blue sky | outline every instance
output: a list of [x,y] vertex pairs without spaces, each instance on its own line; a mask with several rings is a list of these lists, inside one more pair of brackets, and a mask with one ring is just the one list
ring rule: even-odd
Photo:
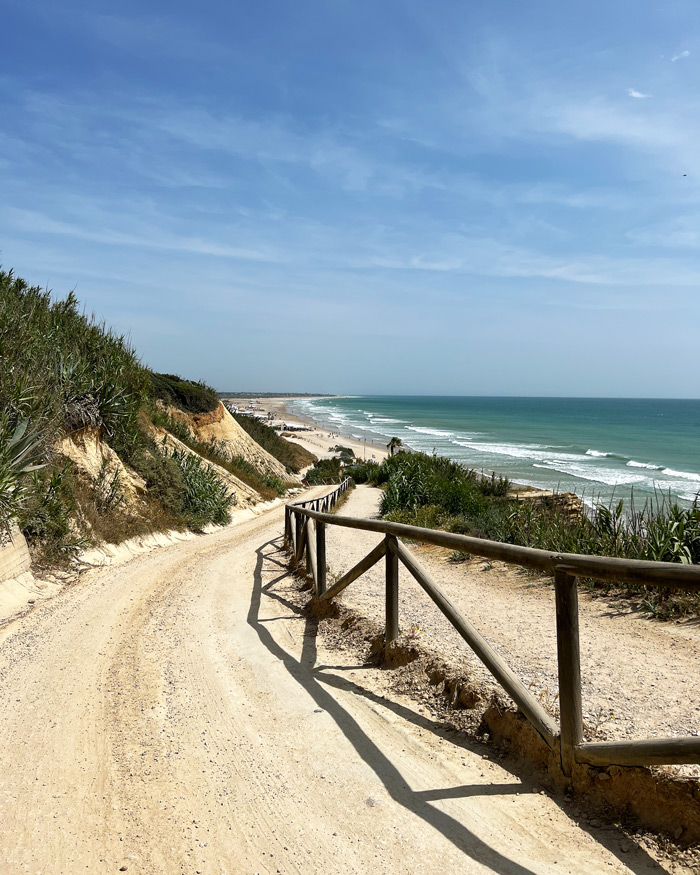
[[353,393],[582,395],[699,397],[700,325],[700,6],[695,2],[486,3],[341,0],[239,3],[52,2],[4,0],[0,68],[0,264],[62,296],[73,287],[88,309],[130,337],[147,365],[230,389]]

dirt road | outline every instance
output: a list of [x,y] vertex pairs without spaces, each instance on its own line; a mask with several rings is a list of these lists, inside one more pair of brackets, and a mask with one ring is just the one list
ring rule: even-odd
[[579,828],[547,797],[468,748],[429,732],[421,715],[373,693],[363,667],[345,664],[341,654],[319,651],[310,625],[284,598],[291,585],[280,550],[281,508],[245,524],[154,552],[114,569],[92,572],[0,633],[0,872],[44,874],[81,872],[178,873],[469,873],[641,872],[654,865],[645,855],[612,853]]

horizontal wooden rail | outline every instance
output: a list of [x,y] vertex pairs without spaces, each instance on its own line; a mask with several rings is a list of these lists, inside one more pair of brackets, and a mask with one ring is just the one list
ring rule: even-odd
[[597,766],[606,766],[611,764],[623,766],[637,766],[694,763],[700,762],[700,738],[692,736],[687,737],[652,739],[625,741],[585,742],[575,747],[575,757],[577,762]]
[[390,547],[437,606],[526,716],[541,736],[551,748],[555,747],[559,728],[554,720],[496,652],[476,629],[454,606],[440,590],[432,577],[407,548],[399,541],[393,539],[388,542]]
[[291,505],[292,511],[334,525],[391,535],[463,552],[471,553],[482,557],[535,569],[553,574],[557,568],[577,577],[585,577],[661,587],[668,586],[690,591],[700,590],[700,566],[683,564],[553,552],[403,524],[384,521],[323,514],[304,507]]
[[296,563],[300,563],[306,553],[306,570],[313,580],[315,596],[320,597],[326,590],[325,524],[297,515],[293,518],[295,510],[309,507],[317,511],[332,508],[340,497],[349,487],[351,481],[347,478],[335,489],[323,496],[287,504],[285,510],[284,540],[287,547],[291,549]]

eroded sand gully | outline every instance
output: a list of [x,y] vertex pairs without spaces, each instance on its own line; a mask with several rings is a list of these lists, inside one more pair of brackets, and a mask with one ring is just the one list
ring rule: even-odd
[[287,597],[296,585],[286,572],[281,546],[282,512],[279,508],[239,526],[151,553],[119,567],[89,574],[6,629],[0,645],[0,680],[4,702],[0,714],[0,868],[3,872],[72,873],[80,871],[158,873],[473,872],[526,873],[643,871],[654,864],[643,850],[632,847],[621,853],[619,836],[607,833],[606,847],[580,828],[548,797],[462,743],[435,734],[416,710],[380,697],[381,672],[355,665],[340,652],[319,650],[313,628]]

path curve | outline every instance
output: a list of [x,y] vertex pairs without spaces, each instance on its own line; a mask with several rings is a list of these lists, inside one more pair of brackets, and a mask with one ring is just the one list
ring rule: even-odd
[[623,861],[577,827],[551,800],[465,747],[429,732],[421,716],[372,692],[360,666],[349,665],[342,655],[318,650],[313,627],[284,595],[295,584],[286,573],[280,540],[284,512],[279,507],[247,523],[145,555],[116,568],[92,572],[3,631],[0,641],[0,856],[2,872],[57,873],[97,872],[162,873],[410,873],[493,872],[511,875],[643,871],[649,860]]

